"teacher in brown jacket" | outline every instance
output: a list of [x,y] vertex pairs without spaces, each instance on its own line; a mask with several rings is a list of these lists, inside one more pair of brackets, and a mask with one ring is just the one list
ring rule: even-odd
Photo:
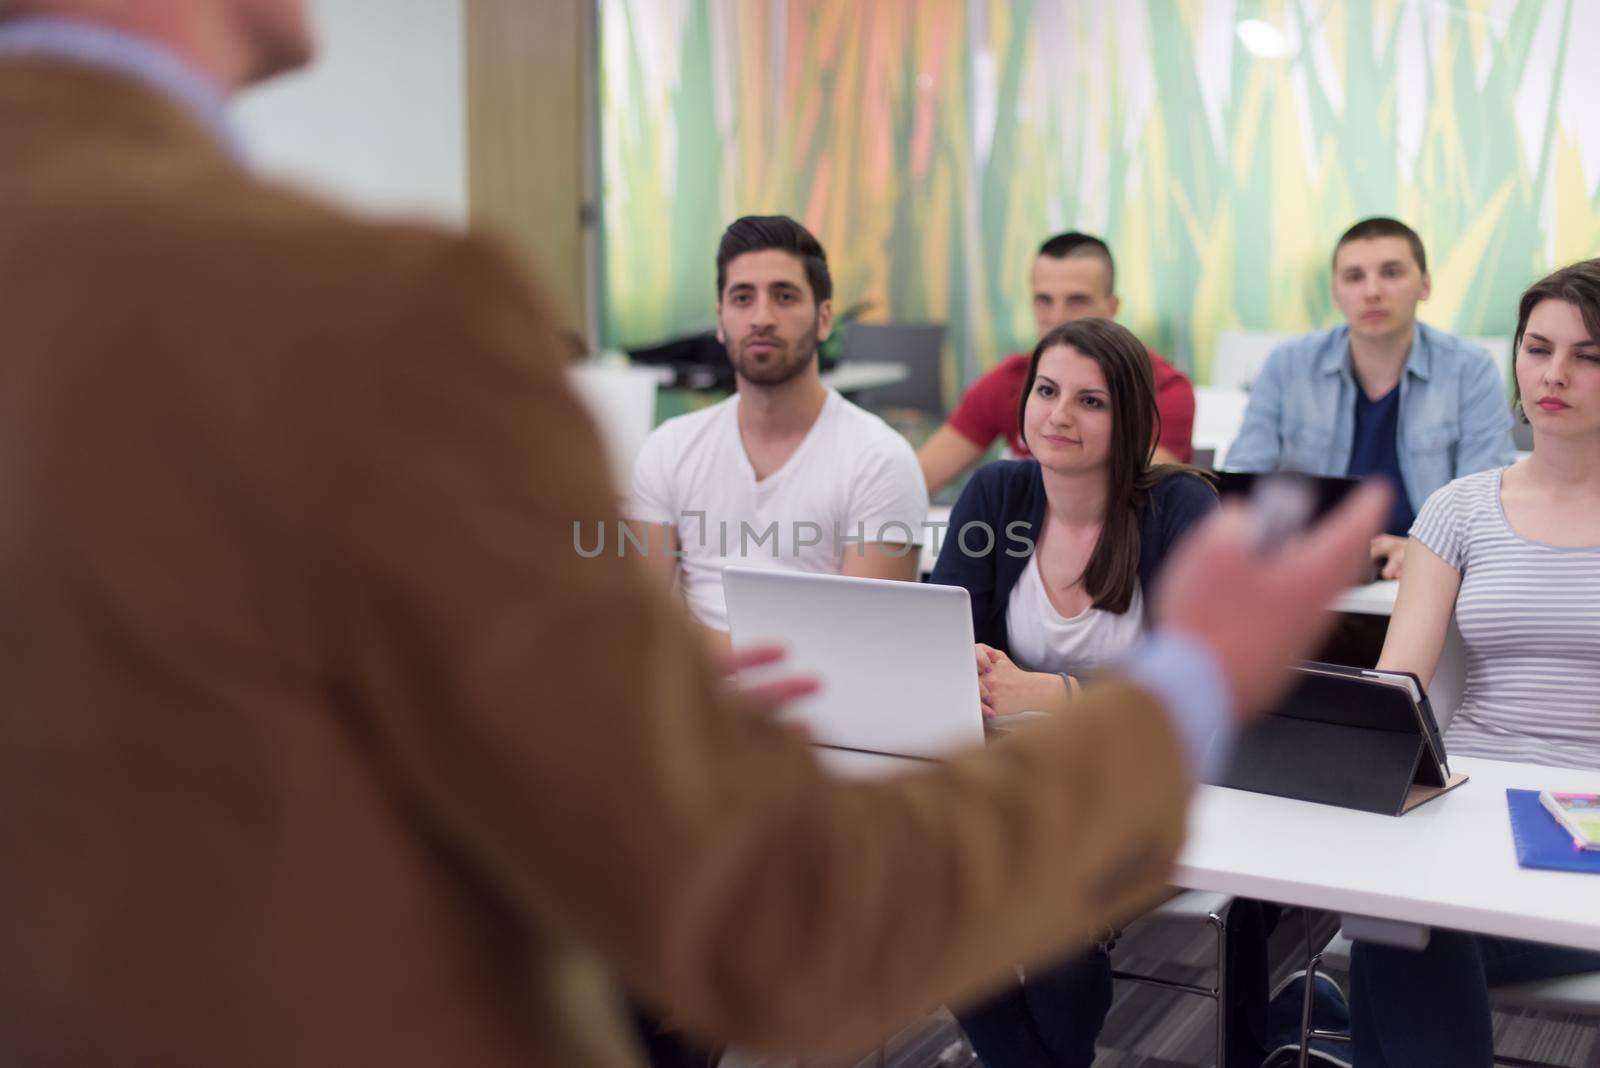
[[1157,897],[1183,833],[1181,816],[1208,730],[1267,700],[1378,524],[1384,501],[1366,497],[1336,525],[1262,561],[1248,553],[1237,514],[1207,528],[1168,573],[1157,636],[1129,670],[1032,735],[895,782],[842,784],[820,776],[803,742],[726,693],[681,616],[633,560],[577,558],[573,525],[616,522],[595,435],[567,390],[547,320],[502,256],[485,243],[410,226],[362,222],[254,178],[233,153],[222,103],[230,90],[301,62],[308,48],[299,0],[0,0],[0,1059],[10,1065],[613,1065],[629,1059],[609,988],[617,979],[700,1033],[796,1052],[859,1046],[928,1005],[979,994],[1013,967],[1060,954]]

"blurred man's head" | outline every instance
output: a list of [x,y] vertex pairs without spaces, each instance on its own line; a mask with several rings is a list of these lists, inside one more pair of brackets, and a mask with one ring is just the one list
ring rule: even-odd
[[22,16],[55,17],[101,25],[147,37],[181,56],[229,92],[307,64],[314,50],[307,0],[0,0],[0,20]]
[[1031,272],[1032,308],[1038,333],[1041,338],[1061,324],[1086,317],[1114,318],[1119,306],[1118,298],[1114,294],[1114,265],[1109,247],[1099,238],[1075,232],[1067,232],[1051,237],[1040,248]]
[[1423,243],[1414,230],[1394,218],[1374,217],[1357,222],[1340,237],[1333,253],[1332,297],[1348,322],[1353,335],[1369,339],[1409,336],[1415,327],[1417,304],[1429,296],[1431,289]]

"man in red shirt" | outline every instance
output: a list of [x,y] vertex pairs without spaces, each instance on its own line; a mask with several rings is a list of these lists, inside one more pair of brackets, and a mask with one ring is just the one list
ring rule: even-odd
[[[998,436],[1004,435],[1014,456],[1030,455],[1018,432],[1018,410],[1031,352],[1009,355],[972,385],[946,424],[938,428],[917,453],[931,495],[975,465]],[[1108,246],[1100,239],[1073,231],[1053,236],[1042,245],[1032,268],[1033,312],[1040,338],[1061,323],[1088,317],[1115,318],[1120,302],[1114,292],[1114,263]],[[1191,381],[1157,353],[1147,348],[1153,369],[1160,422],[1155,457],[1158,462],[1191,462],[1195,397]]]

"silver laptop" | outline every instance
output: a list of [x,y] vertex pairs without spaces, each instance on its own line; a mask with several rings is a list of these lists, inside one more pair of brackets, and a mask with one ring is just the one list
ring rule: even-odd
[[969,594],[963,588],[730,566],[723,573],[730,634],[736,648],[775,643],[787,649],[788,658],[774,670],[781,674],[810,674],[820,679],[820,691],[786,709],[785,717],[805,725],[816,745],[895,758],[939,759],[958,749],[981,746],[985,739],[975,661]]

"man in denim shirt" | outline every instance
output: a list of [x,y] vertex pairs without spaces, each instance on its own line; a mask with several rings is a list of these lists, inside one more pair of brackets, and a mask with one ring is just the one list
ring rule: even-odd
[[1416,305],[1430,293],[1424,248],[1416,232],[1397,220],[1375,216],[1357,223],[1342,235],[1334,251],[1332,294],[1347,324],[1291,340],[1274,349],[1253,385],[1242,427],[1226,458],[1227,468],[1244,471],[1294,470],[1318,475],[1387,476],[1398,490],[1386,533],[1373,540],[1372,557],[1385,559],[1383,578],[1399,577],[1410,523],[1428,496],[1454,478],[1514,461],[1510,415],[1501,375],[1485,350],[1416,321]]

